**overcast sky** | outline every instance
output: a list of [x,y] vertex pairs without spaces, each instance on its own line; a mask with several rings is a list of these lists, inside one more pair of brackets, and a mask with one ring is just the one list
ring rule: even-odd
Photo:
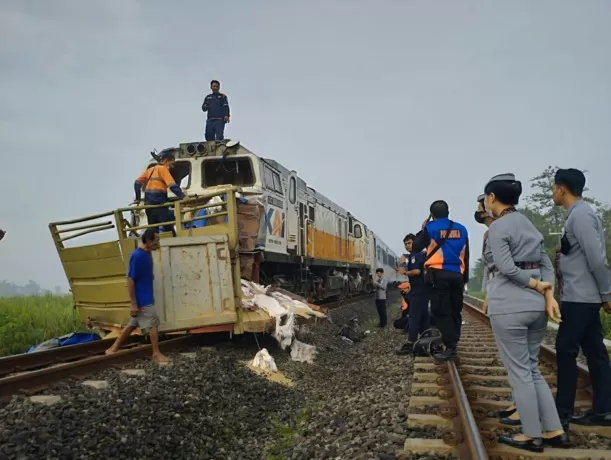
[[307,183],[359,217],[398,252],[405,232],[417,230],[434,199],[447,199],[454,219],[466,224],[477,248],[484,230],[473,221],[476,198],[491,175],[511,171],[525,182],[550,164],[589,169],[588,184],[594,196],[611,202],[611,26],[611,2],[606,0],[492,1],[328,0],[324,1],[78,0],[3,0],[0,4],[0,149],[3,161],[0,226],[9,232],[0,245],[0,278],[25,284],[31,278],[46,287],[68,287],[47,227],[49,222],[105,211],[128,204],[133,197],[133,183],[150,157],[148,151],[203,138],[205,118],[200,108],[211,78],[219,78],[232,106],[232,122],[225,131],[259,155],[275,159],[298,172]]

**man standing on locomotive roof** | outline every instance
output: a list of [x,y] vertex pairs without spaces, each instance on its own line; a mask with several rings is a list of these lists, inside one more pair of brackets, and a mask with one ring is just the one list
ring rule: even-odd
[[[571,169],[558,169],[554,177],[553,200],[555,205],[563,206],[568,212],[562,235],[559,262],[559,269],[563,281],[561,311],[561,320],[556,339],[557,365],[557,383],[556,406],[563,425],[567,427],[569,422],[580,425],[594,425],[611,426],[611,370],[608,353],[603,340],[603,331],[600,316],[600,308],[611,314],[611,277],[608,266],[603,225],[596,213],[582,198],[586,180],[582,171]],[[580,416],[573,417],[578,375],[576,360],[580,347],[586,357],[592,381],[593,395],[593,409]]]
[[227,96],[220,92],[220,82],[217,80],[212,80],[210,85],[212,92],[206,96],[202,106],[202,111],[207,112],[207,119],[205,131],[205,137],[206,141],[220,141],[224,139],[224,132],[225,124],[230,122],[230,110]]
[[469,241],[467,229],[461,223],[450,221],[449,216],[449,206],[445,201],[439,200],[431,204],[429,218],[423,223],[423,227],[414,245],[416,249],[423,246],[427,248],[425,263],[424,281],[430,290],[431,312],[437,327],[441,333],[446,350],[442,353],[435,355],[437,360],[453,360],[457,358],[457,344],[460,338],[464,289],[468,281],[469,271]]
[[159,236],[156,228],[148,228],[142,234],[140,247],[133,251],[130,258],[127,286],[131,302],[130,313],[132,317],[127,325],[111,347],[105,353],[110,354],[117,352],[130,335],[134,329],[139,328],[144,331],[148,330],[150,337],[154,361],[165,363],[169,361],[159,350],[157,329],[159,325],[159,317],[154,306],[153,267],[153,261],[151,252],[159,247]]

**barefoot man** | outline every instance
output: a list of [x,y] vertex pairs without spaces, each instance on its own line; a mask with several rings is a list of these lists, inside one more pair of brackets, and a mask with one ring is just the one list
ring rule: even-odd
[[153,360],[159,362],[169,362],[168,358],[161,354],[159,349],[157,328],[159,324],[159,319],[154,304],[153,277],[153,261],[151,251],[158,247],[158,228],[149,228],[143,233],[141,246],[131,253],[127,285],[131,301],[130,313],[132,317],[128,324],[114,343],[106,352],[106,354],[116,353],[135,328],[139,328],[143,331],[149,331],[153,353]]

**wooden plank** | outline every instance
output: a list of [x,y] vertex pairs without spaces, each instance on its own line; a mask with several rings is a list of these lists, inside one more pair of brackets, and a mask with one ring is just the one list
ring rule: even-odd
[[69,280],[84,279],[89,279],[104,278],[116,276],[127,276],[126,267],[121,256],[120,255],[114,257],[99,259],[86,260],[70,262],[65,262],[65,267]]
[[426,414],[409,414],[407,421],[408,427],[414,428],[415,427],[421,427],[434,426],[446,428],[452,428],[454,424],[453,419],[447,419],[436,415]]
[[404,450],[409,453],[422,454],[430,455],[431,452],[442,454],[450,454],[457,455],[458,452],[456,448],[444,443],[443,440],[438,439],[418,438],[409,438],[405,441]]
[[73,282],[72,289],[74,297],[76,302],[94,303],[121,303],[130,301],[127,289],[126,277],[121,277],[116,279],[112,278],[101,281],[85,281],[77,280]]
[[60,257],[63,262],[74,262],[100,259],[121,256],[121,252],[117,241],[112,241],[110,242],[102,243],[77,247],[67,248],[62,249],[60,253]]

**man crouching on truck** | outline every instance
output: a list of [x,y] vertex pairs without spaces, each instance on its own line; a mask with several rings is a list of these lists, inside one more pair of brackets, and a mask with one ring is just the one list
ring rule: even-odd
[[162,354],[159,349],[157,328],[159,324],[159,317],[155,309],[154,302],[153,279],[153,261],[151,251],[158,248],[159,237],[157,228],[147,228],[143,234],[141,246],[131,253],[127,283],[131,304],[130,313],[132,317],[127,326],[105,354],[116,353],[135,328],[140,328],[143,332],[148,329],[153,351],[153,360],[159,362],[169,362],[169,359]]

